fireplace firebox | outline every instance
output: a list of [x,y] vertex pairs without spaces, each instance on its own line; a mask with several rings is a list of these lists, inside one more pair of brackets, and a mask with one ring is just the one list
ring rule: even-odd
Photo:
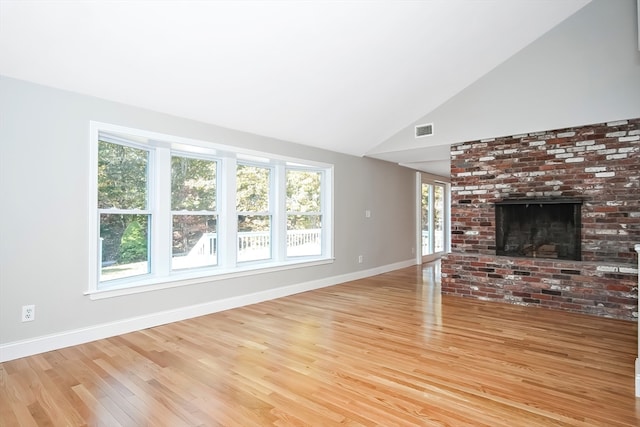
[[560,259],[571,260],[581,260],[581,211],[582,201],[571,199],[529,199],[525,200],[504,200],[495,204],[496,244],[496,254],[505,256]]

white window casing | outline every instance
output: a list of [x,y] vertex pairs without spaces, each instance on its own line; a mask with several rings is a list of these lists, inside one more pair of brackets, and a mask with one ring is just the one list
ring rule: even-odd
[[[227,278],[327,263],[333,260],[332,202],[333,194],[332,165],[281,156],[214,143],[91,121],[90,125],[89,202],[89,273],[87,295],[95,299],[205,282],[211,282]],[[150,216],[148,259],[150,273],[105,281],[99,280],[102,269],[100,233],[100,213],[125,213],[117,209],[110,210],[98,209],[98,144],[100,140],[111,143],[142,149],[149,152],[148,165],[147,207],[133,212]],[[236,203],[236,168],[239,163],[267,167],[271,170],[268,212],[247,212],[252,215],[261,214],[270,215],[271,259],[240,263],[237,257],[238,237]],[[318,256],[287,257],[287,234],[286,183],[286,167],[301,168],[320,173],[321,211],[304,213],[321,215],[321,252]],[[216,199],[215,210],[173,212],[171,200],[171,156],[192,157],[216,162]],[[172,249],[173,215],[215,215],[216,223],[217,265],[172,270]]]

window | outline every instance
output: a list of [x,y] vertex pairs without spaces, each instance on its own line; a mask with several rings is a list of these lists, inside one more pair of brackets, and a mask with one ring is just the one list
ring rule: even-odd
[[434,234],[429,231],[434,228],[432,227],[433,219],[433,204],[429,202],[431,199],[430,195],[433,190],[433,184],[423,183],[421,185],[421,239],[422,255],[433,254],[433,244],[431,237]]
[[144,285],[149,288],[175,286],[201,278],[207,280],[264,268],[288,268],[320,262],[330,262],[332,258],[331,209],[332,165],[284,158],[200,141],[92,122],[91,129],[92,182],[91,191],[91,258],[89,294],[105,291],[134,289]]
[[286,173],[286,186],[287,234],[286,253],[288,257],[321,255],[322,250],[322,229],[321,190],[322,172],[313,170],[302,170],[288,169]]
[[420,205],[421,211],[420,218],[421,252],[422,256],[426,256],[435,254],[439,254],[447,250],[447,216],[448,214],[446,201],[448,192],[447,184],[439,182],[420,182]]
[[445,233],[444,221],[445,213],[444,201],[445,195],[445,186],[441,184],[435,184],[433,187],[434,200],[433,207],[433,219],[434,241],[434,252],[440,252],[444,251]]
[[101,262],[100,275],[101,281],[106,281],[149,273],[149,227],[151,223],[151,213],[148,208],[148,181],[149,151],[141,149],[108,142],[101,140],[98,144],[98,203],[100,238],[100,254]]
[[177,270],[181,269],[217,265],[217,236],[216,231],[217,219],[216,178],[217,162],[213,160],[193,158],[175,155],[171,159],[172,261],[172,269]]
[[256,166],[245,164],[238,164],[236,169],[237,173],[236,180],[236,201],[238,238],[237,257],[238,262],[263,260],[272,258],[271,247],[271,237],[270,185],[271,169],[267,167]]

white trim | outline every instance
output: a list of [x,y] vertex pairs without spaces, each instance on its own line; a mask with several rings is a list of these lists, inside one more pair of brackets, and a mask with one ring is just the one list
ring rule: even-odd
[[98,238],[89,237],[88,242],[88,254],[89,258],[88,273],[88,289],[92,291],[97,289],[100,278],[100,264],[102,255],[101,250],[101,242],[99,230],[99,216],[97,207],[98,193],[98,143],[93,141],[98,141],[100,128],[96,122],[91,121],[89,128],[89,172],[88,179],[89,183],[87,213],[88,211],[88,236],[98,236]]
[[[416,185],[416,211],[417,255],[417,259],[422,263],[426,263],[438,259],[446,253],[450,252],[451,245],[451,241],[450,196],[450,183],[447,181],[442,181],[422,172],[417,172]],[[443,191],[443,249],[435,253],[435,223],[434,219],[435,209],[434,205],[435,199],[435,187],[441,187]],[[429,223],[429,241],[431,253],[426,254],[422,254],[422,185],[429,185],[429,202],[430,206],[428,219]]]
[[166,277],[151,277],[147,279],[139,279],[134,282],[128,281],[121,282],[120,286],[107,287],[99,290],[84,292],[93,300],[116,297],[183,286],[229,279],[299,268],[333,263],[334,259],[330,258],[324,259],[311,258],[313,259],[301,259],[278,263],[244,263],[238,267],[231,267],[227,269],[221,269],[217,267],[200,269],[196,268],[188,270],[179,270]]
[[335,253],[334,250],[335,235],[334,224],[334,208],[333,210],[335,193],[334,184],[334,166],[332,165],[324,170],[323,169],[322,176],[321,191],[323,192],[321,200],[321,208],[324,224],[327,226],[322,228],[322,252],[323,256],[329,256],[333,257]]
[[435,225],[435,212],[436,208],[435,203],[435,186],[439,184],[436,183],[428,183],[429,187],[428,198],[429,205],[428,214],[428,220],[429,224],[428,228],[429,244],[429,249],[431,252],[427,254],[423,254],[423,262],[431,262],[429,255],[437,253],[435,247],[435,238],[436,234]]
[[423,264],[422,253],[422,223],[421,225],[422,217],[422,176],[421,172],[415,171],[416,178],[415,195],[416,206],[415,204],[415,244],[414,253],[416,260],[417,264]]
[[451,182],[443,182],[444,188],[444,210],[445,208],[444,225],[445,232],[444,239],[444,247],[443,249],[446,254],[451,252],[451,193]]
[[[143,146],[153,143],[153,145],[170,146],[175,152],[182,152],[199,153],[214,157],[223,156],[241,157],[245,159],[253,158],[254,161],[263,158],[267,158],[271,161],[281,161],[290,164],[300,163],[309,167],[327,168],[333,166],[327,163],[293,157],[239,147],[208,141],[144,130],[136,128],[117,125],[95,121],[90,121],[91,136],[95,135],[96,139],[99,132],[109,134],[113,137],[121,137],[130,143],[135,143],[137,139]],[[194,151],[194,146],[202,149]]]
[[[220,248],[235,248],[236,243],[238,238],[236,208],[236,202],[237,176],[236,172],[237,164],[237,159],[230,158],[225,161],[221,162],[220,174],[221,178],[217,183],[218,198],[220,215],[218,219],[218,244]],[[237,250],[230,250],[218,251],[218,264],[225,268],[233,267],[237,265]],[[220,185],[221,181],[226,184]]]
[[268,290],[189,306],[111,322],[103,324],[7,343],[0,346],[0,363],[45,352],[85,343],[114,336],[217,312],[240,307],[282,297],[364,278],[415,265],[414,260],[407,260],[366,270],[285,286]]
[[286,187],[287,183],[286,179],[287,167],[277,167],[273,169],[270,192],[269,207],[273,214],[271,223],[272,237],[271,249],[273,258],[277,261],[286,260],[286,254],[287,217],[286,206]]
[[[90,121],[90,164],[91,182],[89,194],[90,204],[89,254],[90,258],[88,288],[86,293],[93,299],[109,296],[115,296],[206,281],[205,276],[219,276],[210,280],[231,277],[237,272],[241,275],[247,275],[246,270],[292,268],[292,264],[309,264],[316,260],[322,263],[332,262],[333,256],[332,203],[322,203],[323,222],[322,227],[324,246],[321,255],[292,260],[286,258],[286,247],[279,245],[286,241],[286,214],[284,209],[278,210],[274,203],[275,196],[281,196],[278,200],[284,208],[285,182],[281,176],[288,167],[318,171],[331,184],[331,188],[323,182],[321,186],[323,201],[333,196],[331,175],[335,167],[329,164],[241,149],[220,144],[98,122]],[[218,262],[214,271],[198,269],[177,272],[172,270],[172,234],[171,221],[172,215],[170,194],[166,191],[170,186],[171,158],[173,154],[217,162],[216,173],[218,197],[216,206],[218,211],[218,248],[225,248],[218,252]],[[115,143],[138,147],[149,153],[147,193],[147,205],[144,210],[116,209],[96,209],[98,196],[97,170],[99,141],[103,139]],[[100,213],[144,214],[150,216],[150,249],[149,262],[151,267],[147,274],[115,279],[111,281],[100,281],[101,268]],[[271,220],[271,248],[279,248],[279,252],[259,261],[258,267],[237,260],[237,214],[256,215],[268,215]],[[268,169],[270,174],[269,212],[236,212],[236,177],[238,164]],[[131,287],[132,292],[122,291],[126,287]]]

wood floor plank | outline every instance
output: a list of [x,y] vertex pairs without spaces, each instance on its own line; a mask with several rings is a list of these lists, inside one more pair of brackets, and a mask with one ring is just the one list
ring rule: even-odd
[[440,295],[437,262],[235,309],[0,364],[0,426],[86,425],[127,426],[151,425],[166,426],[505,426],[596,426],[619,427],[640,425],[640,401],[634,397],[634,364],[637,348],[637,323],[571,313]]

